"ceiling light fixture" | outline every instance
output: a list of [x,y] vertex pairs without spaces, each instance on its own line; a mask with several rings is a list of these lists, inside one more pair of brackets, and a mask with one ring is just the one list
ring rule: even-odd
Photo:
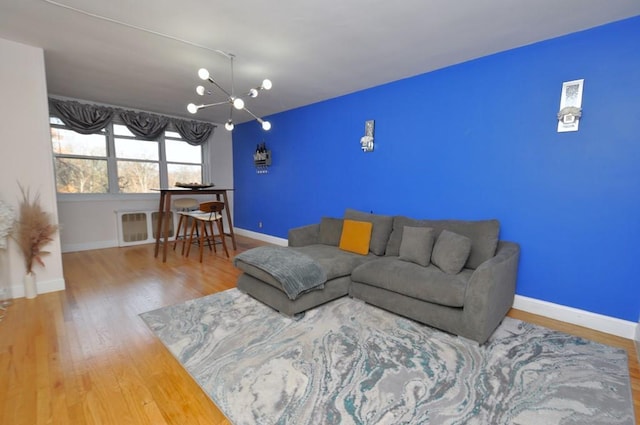
[[[234,128],[233,118],[232,116],[234,108],[238,110],[243,110],[253,117],[257,121],[261,124],[263,130],[268,131],[271,127],[271,123],[257,116],[245,107],[245,102],[241,97],[237,97],[234,93],[234,72],[233,63],[235,55],[231,54],[225,54],[230,60],[231,82],[231,88],[230,93],[226,90],[212,78],[209,72],[205,68],[201,68],[198,73],[199,78],[209,82],[226,95],[227,99],[223,101],[214,103],[197,105],[193,103],[187,104],[187,109],[190,113],[195,114],[201,109],[226,104],[230,104],[230,115],[228,120],[225,124],[225,129],[231,132]],[[252,88],[244,95],[253,98],[257,97],[262,90],[270,90],[272,87],[272,82],[268,79],[264,79],[259,87]],[[201,96],[208,95],[212,95],[211,91],[205,89],[202,85],[196,87],[196,93]]]

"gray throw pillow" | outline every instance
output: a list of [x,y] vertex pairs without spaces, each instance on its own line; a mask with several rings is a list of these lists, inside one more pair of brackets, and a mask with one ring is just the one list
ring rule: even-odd
[[446,273],[451,274],[456,274],[460,272],[464,266],[469,256],[471,249],[471,240],[467,237],[455,233],[447,230],[443,230],[437,239],[433,249],[431,260],[436,266]]
[[424,219],[420,220],[402,216],[395,216],[393,224],[393,230],[388,242],[385,255],[390,256],[398,256],[404,226],[419,227],[434,227],[436,240],[442,230],[447,230],[470,238],[472,247],[471,252],[464,267],[474,269],[481,264],[494,256],[498,244],[500,224],[498,220],[494,219],[486,220],[469,221],[450,219],[452,220],[438,220]]
[[405,226],[399,251],[399,259],[402,260],[412,262],[420,265],[426,268],[430,263],[431,256],[434,240],[434,228],[418,227],[413,227]]
[[385,254],[386,246],[393,227],[393,216],[388,216],[363,212],[347,208],[344,214],[344,219],[371,222],[373,226],[370,243],[370,251],[374,254],[380,256]]
[[318,242],[321,244],[336,246],[340,245],[339,244],[343,228],[343,219],[339,218],[323,217],[322,216],[319,228]]

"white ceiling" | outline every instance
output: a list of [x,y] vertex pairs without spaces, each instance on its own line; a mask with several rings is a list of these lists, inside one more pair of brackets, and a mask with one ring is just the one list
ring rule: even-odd
[[[268,77],[273,81],[273,89],[247,101],[247,107],[261,117],[441,68],[446,66],[640,14],[640,0],[275,0],[0,0],[0,38],[44,48],[49,94],[215,122],[225,122],[230,110],[223,106],[205,109],[194,116],[186,111],[186,104],[203,102],[193,89],[200,84],[196,70],[205,66],[222,86],[230,89],[229,60],[215,50],[235,54],[235,93],[241,94]],[[245,112],[234,112],[234,119],[239,122],[251,119]],[[212,96],[203,104],[224,99]]]

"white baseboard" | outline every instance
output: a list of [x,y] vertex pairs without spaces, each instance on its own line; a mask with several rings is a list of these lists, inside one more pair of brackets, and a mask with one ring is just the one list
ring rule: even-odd
[[640,362],[640,320],[636,326],[635,338],[635,342],[636,352],[638,359],[639,364]]
[[638,334],[640,325],[637,323],[594,313],[587,311],[548,302],[523,296],[516,295],[514,301],[513,308],[535,314],[603,332],[629,339],[634,339],[634,335]]
[[286,239],[264,234],[243,229],[235,228],[234,226],[234,231],[236,235],[239,235],[249,237],[253,239],[259,240],[281,246],[288,246],[288,240]]
[[98,249],[110,248],[119,246],[117,240],[110,240],[106,241],[99,241],[83,243],[75,244],[61,244],[61,251],[64,253],[82,251]]
[[[47,281],[37,281],[37,293],[40,294],[65,290],[66,285],[64,279],[54,279]],[[12,298],[21,298],[25,296],[24,286],[20,284],[16,285],[12,285],[11,290]]]
[[[63,253],[74,252],[98,249],[110,248],[119,246],[118,240],[109,240],[105,241],[96,241],[84,243],[72,244],[62,244],[61,249]],[[286,239],[260,233],[238,228],[234,228],[234,234],[244,236],[281,246],[287,246],[288,240]]]

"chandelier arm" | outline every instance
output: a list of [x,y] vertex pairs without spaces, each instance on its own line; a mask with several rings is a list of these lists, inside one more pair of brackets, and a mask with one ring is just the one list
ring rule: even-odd
[[230,60],[231,81],[231,97],[234,97],[234,69],[233,65],[234,59],[235,56],[232,53],[229,58]]
[[209,76],[208,81],[213,84],[224,93],[227,97],[232,98],[232,95],[228,92],[212,78],[210,77]]
[[229,99],[225,101],[219,102],[216,103],[199,105],[198,108],[201,109],[210,107],[215,106],[226,104],[230,103]]
[[260,122],[262,122],[262,119],[257,116],[250,111],[250,110],[245,107],[242,109],[245,111],[252,116],[252,117]]

